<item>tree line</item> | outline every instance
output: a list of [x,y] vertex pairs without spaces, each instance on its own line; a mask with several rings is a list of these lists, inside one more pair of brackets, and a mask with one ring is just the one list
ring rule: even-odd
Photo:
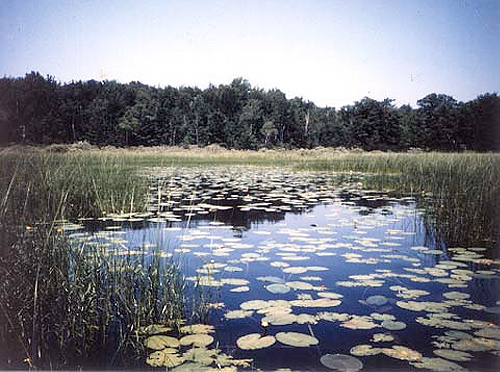
[[481,151],[495,151],[500,149],[500,97],[495,93],[488,93],[464,103],[444,94],[430,94],[417,101],[417,108],[406,105],[396,107],[392,99],[376,100],[366,97],[352,104],[337,109],[333,107],[318,107],[312,102],[299,98],[288,99],[279,89],[265,90],[251,86],[245,79],[237,78],[227,85],[211,86],[203,90],[195,87],[153,87],[137,82],[122,84],[115,81],[80,81],[62,84],[49,75],[45,77],[36,71],[19,78],[5,77],[0,80],[0,143],[46,144],[85,141],[98,145],[130,146],[177,145],[199,145],[219,144],[228,148],[255,149],[264,147],[309,148],[320,146],[340,146],[370,150],[404,150],[416,148],[450,151],[470,150]]

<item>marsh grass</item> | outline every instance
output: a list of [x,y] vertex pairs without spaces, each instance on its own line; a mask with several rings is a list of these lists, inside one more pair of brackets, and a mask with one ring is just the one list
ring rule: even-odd
[[[345,155],[329,159],[305,160],[300,163],[300,169],[338,171],[350,171],[363,172],[371,174],[367,179],[367,186],[379,189],[387,188],[415,196],[426,211],[424,218],[429,231],[433,231],[434,236],[446,242],[448,246],[470,246],[476,244],[492,248],[496,247],[499,238],[498,233],[499,220],[496,204],[500,198],[500,154],[454,153],[387,154],[381,153],[359,155]],[[496,255],[495,251],[489,252]]]
[[134,173],[136,168],[116,157],[88,156],[65,156],[49,154],[26,154],[21,156],[6,154],[0,159],[2,169],[0,187],[2,198],[0,206],[0,269],[3,280],[0,286],[2,368],[17,368],[23,365],[32,368],[67,368],[115,366],[126,365],[142,347],[137,332],[140,327],[154,323],[170,324],[177,328],[184,317],[184,281],[175,262],[161,259],[154,254],[115,258],[98,247],[70,243],[58,223],[63,220],[86,216],[98,217],[105,213],[134,212],[144,210],[147,181]]
[[123,257],[113,256],[102,246],[71,245],[62,234],[50,236],[48,243],[40,246],[39,241],[46,238],[46,231],[35,229],[23,235],[14,248],[17,254],[8,267],[3,266],[2,306],[14,329],[9,330],[16,339],[16,347],[24,351],[26,362],[32,367],[42,368],[81,367],[126,366],[131,364],[142,348],[138,333],[141,327],[152,324],[167,324],[177,329],[184,318],[184,281],[175,262],[162,259],[157,255],[130,255]]
[[[125,366],[142,347],[137,331],[141,326],[157,323],[179,325],[185,315],[185,285],[177,262],[162,260],[157,256],[138,255],[115,259],[98,246],[72,245],[57,228],[57,220],[73,220],[82,217],[99,217],[105,214],[139,212],[147,209],[148,178],[140,175],[145,167],[224,165],[284,166],[300,170],[336,172],[363,172],[371,175],[365,177],[365,188],[390,189],[414,196],[426,211],[424,217],[428,230],[451,245],[460,246],[476,244],[494,249],[498,241],[498,216],[496,204],[500,198],[500,156],[496,154],[458,154],[424,153],[413,154],[340,152],[325,150],[313,150],[252,152],[248,151],[94,151],[78,153],[0,152],[0,266],[1,274],[0,296],[2,368],[25,366],[36,368],[64,368]],[[199,292],[199,302],[191,312],[205,318],[207,312],[208,294]]]

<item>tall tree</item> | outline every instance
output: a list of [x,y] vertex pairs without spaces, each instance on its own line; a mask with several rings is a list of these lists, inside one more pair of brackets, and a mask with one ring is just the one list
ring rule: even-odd
[[417,101],[418,108],[419,128],[419,138],[417,142],[420,147],[428,147],[441,150],[455,150],[459,149],[459,142],[456,135],[458,131],[456,116],[458,107],[458,103],[453,97],[446,95],[433,93]]

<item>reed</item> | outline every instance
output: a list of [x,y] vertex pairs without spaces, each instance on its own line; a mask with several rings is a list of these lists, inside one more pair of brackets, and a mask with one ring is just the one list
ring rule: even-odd
[[[300,169],[336,171],[354,171],[372,174],[368,181],[368,187],[390,189],[417,197],[420,204],[426,211],[424,217],[429,231],[433,231],[434,236],[446,242],[448,246],[469,246],[478,245],[494,248],[499,240],[499,219],[495,206],[500,197],[500,154],[454,153],[431,153],[409,154],[366,153],[354,155],[350,154],[328,159],[306,159],[299,164]],[[496,250],[489,250],[492,254],[497,255]]]
[[178,326],[185,317],[184,281],[177,264],[153,254],[151,259],[145,252],[139,256],[115,257],[106,253],[103,247],[72,243],[58,226],[61,221],[84,216],[98,217],[104,213],[142,210],[145,205],[147,181],[134,173],[136,168],[116,157],[86,156],[65,156],[46,154],[29,154],[15,157],[10,154],[2,157],[2,176],[0,187],[3,197],[0,206],[0,269],[3,280],[0,285],[0,302],[2,318],[2,335],[0,340],[2,352],[1,368],[19,368],[23,365],[33,368],[101,368],[105,366],[127,366],[142,348],[138,333],[140,327],[156,323]]

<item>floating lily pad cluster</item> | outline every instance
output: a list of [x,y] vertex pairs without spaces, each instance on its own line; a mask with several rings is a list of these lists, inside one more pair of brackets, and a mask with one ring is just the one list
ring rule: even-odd
[[[273,169],[252,168],[166,169],[150,170],[152,174],[148,212],[102,216],[103,229],[96,233],[82,231],[79,225],[62,224],[69,238],[90,246],[99,244],[109,255],[126,258],[148,254],[164,259],[186,257],[192,267],[186,268],[186,281],[220,296],[212,307],[226,327],[234,331],[233,342],[228,348],[236,347],[243,356],[265,348],[268,356],[282,348],[319,346],[325,354],[314,363],[335,370],[356,371],[370,364],[370,358],[390,358],[414,367],[438,370],[459,370],[484,353],[491,355],[499,351],[500,330],[493,317],[500,312],[500,303],[486,303],[473,291],[477,282],[496,284],[500,277],[499,261],[488,257],[483,247],[455,247],[440,249],[431,244],[425,245],[417,228],[422,214],[413,198],[393,198],[382,192],[363,190],[352,180],[343,184],[336,183],[336,177],[322,173],[304,173]],[[178,369],[203,365],[238,366],[220,350],[208,348],[217,342],[213,333],[196,328],[176,336],[158,325],[141,330],[147,346],[154,350],[147,361],[152,365],[170,366],[179,363]],[[315,328],[329,332],[354,332],[365,340],[356,345],[342,345],[345,350],[324,350],[328,343]],[[138,241],[124,225],[141,222],[154,227],[172,246],[161,250],[161,241]],[[409,344],[408,329],[423,327],[432,333],[432,353],[417,344]],[[255,328],[249,332],[234,332],[241,323]],[[294,224],[287,223],[287,213],[295,213]],[[272,220],[273,224],[252,224]]]
[[214,327],[203,324],[195,324],[186,326],[180,328],[181,336],[176,337],[162,333],[172,332],[170,328],[159,325],[153,325],[139,329],[139,334],[151,334],[143,341],[146,348],[154,351],[150,353],[146,359],[146,363],[153,367],[164,367],[175,370],[207,370],[211,368],[217,369],[222,367],[226,367],[232,370],[238,366],[243,367],[249,367],[252,359],[235,359],[216,348],[208,348],[214,341],[214,337],[210,334],[214,332]]

